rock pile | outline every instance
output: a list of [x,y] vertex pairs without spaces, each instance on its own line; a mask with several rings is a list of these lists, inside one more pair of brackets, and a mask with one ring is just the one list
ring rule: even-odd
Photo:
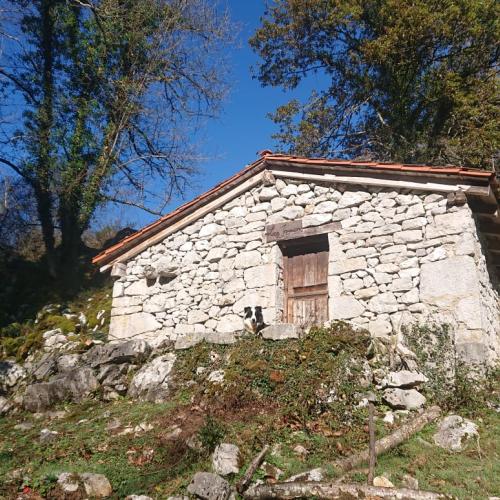
[[[0,414],[5,413],[13,408],[15,402],[31,412],[44,412],[62,401],[73,401],[78,402],[99,392],[105,400],[112,400],[122,395],[128,394],[132,397],[158,402],[166,399],[169,388],[169,376],[176,358],[174,354],[153,353],[152,347],[144,340],[132,340],[117,344],[96,344],[84,353],[69,352],[58,342],[45,342],[43,354],[37,358],[32,354],[24,367],[12,361],[0,362]],[[44,339],[53,339],[56,334],[44,335]]]

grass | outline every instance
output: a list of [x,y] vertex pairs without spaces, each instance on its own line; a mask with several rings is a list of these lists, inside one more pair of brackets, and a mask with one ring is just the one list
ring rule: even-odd
[[[50,420],[23,413],[0,420],[0,498],[16,498],[20,487],[28,486],[46,498],[53,498],[54,480],[60,472],[93,472],[105,474],[113,486],[113,498],[123,498],[130,494],[147,494],[158,500],[185,493],[195,471],[211,471],[210,452],[218,442],[234,442],[240,449],[244,466],[230,481],[235,483],[255,455],[268,443],[273,449],[265,459],[284,472],[283,478],[318,467],[326,469],[326,478],[337,477],[331,464],[337,459],[367,446],[366,410],[355,407],[361,393],[369,388],[361,383],[366,338],[362,335],[357,336],[342,323],[331,328],[314,331],[305,339],[276,342],[249,337],[231,346],[201,344],[179,353],[174,372],[171,398],[168,403],[156,404],[120,399],[113,402],[88,401],[81,404],[68,404],[63,418]],[[431,445],[434,428],[430,426],[378,460],[377,475],[386,474],[399,487],[405,473],[417,478],[421,488],[455,495],[459,498],[486,498],[500,491],[500,457],[499,442],[500,414],[481,405],[474,411],[474,419],[480,430],[480,452],[475,441],[469,442],[464,452],[453,454]],[[58,432],[58,438],[48,445],[39,443],[40,430],[45,427]],[[153,430],[141,433],[118,434],[124,428],[133,427],[143,422],[153,424]],[[225,382],[223,386],[207,382],[208,373],[220,369],[225,370]],[[382,421],[384,408],[378,407],[377,438],[393,430]],[[345,480],[366,482],[366,464],[348,475]],[[9,477],[15,469],[22,469],[22,479],[8,481]],[[26,430],[15,429],[16,423],[32,422],[33,428]],[[309,451],[305,456],[299,456],[294,450],[297,444]],[[122,425],[116,430],[110,430],[107,425],[117,419]],[[192,449],[186,444],[198,440],[206,446]],[[181,428],[181,435],[172,435],[177,425]],[[264,478],[263,471],[257,471],[255,478]]]
[[[0,359],[14,357],[19,361],[25,359],[30,351],[42,346],[42,334],[47,330],[59,329],[65,334],[69,334],[69,339],[83,344],[86,340],[91,339],[105,340],[108,332],[111,306],[111,287],[109,282],[99,283],[76,294],[71,300],[62,301],[57,304],[61,307],[40,316],[37,321],[30,319],[20,322],[11,323],[0,328]],[[66,308],[77,316],[83,312],[87,320],[87,325],[79,326],[79,317],[69,318],[61,314]],[[104,315],[98,318],[100,311],[104,311]]]
[[433,443],[432,436],[435,431],[435,426],[429,426],[420,433],[395,449],[379,458],[376,473],[381,474],[385,472],[396,485],[400,485],[403,474],[407,473],[418,479],[420,488],[424,490],[437,491],[454,495],[461,499],[479,499],[500,494],[500,414],[496,411],[483,409],[475,420],[478,425],[480,438],[479,443],[473,439],[469,440],[464,451],[457,453],[453,453],[432,445],[425,445],[422,441]]
[[[197,413],[189,406],[179,406],[177,399],[165,404],[144,403],[124,399],[111,403],[91,401],[78,405],[66,405],[66,417],[49,421],[26,414],[0,421],[0,479],[0,498],[15,498],[20,483],[8,483],[7,478],[12,470],[22,468],[25,484],[41,491],[61,472],[94,472],[106,475],[113,486],[113,498],[123,498],[129,494],[147,494],[159,499],[184,492],[194,473],[200,470],[210,470],[209,453],[186,450],[177,440],[167,440],[172,424]],[[470,441],[462,453],[451,453],[423,442],[432,443],[433,426],[428,427],[397,448],[378,458],[376,475],[387,475],[396,486],[401,486],[404,473],[409,474],[418,479],[421,489],[451,494],[461,499],[480,499],[497,494],[500,489],[500,454],[499,443],[500,415],[494,411],[484,409],[478,422],[480,434],[480,452],[475,441]],[[278,425],[272,437],[273,452],[265,459],[285,472],[285,477],[317,467],[322,467],[339,456],[338,439],[317,433],[298,431]],[[273,419],[268,415],[263,414],[244,422],[238,420],[223,422],[223,441],[237,444],[241,449],[244,464],[248,464],[267,439],[267,431],[273,424]],[[113,435],[107,428],[107,424],[115,418],[119,419],[126,428],[146,421],[154,425],[153,430],[140,434]],[[45,426],[60,433],[58,438],[51,444],[40,444],[38,438],[40,431]],[[366,476],[363,469],[352,473],[345,480],[365,482]],[[27,421],[34,423],[33,429],[23,431],[14,429],[15,424]],[[303,458],[296,455],[293,449],[299,443],[311,452]],[[152,461],[140,462],[142,450],[154,449]],[[328,477],[335,477],[335,470],[327,467]],[[244,471],[243,467],[240,474],[232,479],[235,483]],[[260,470],[254,478],[264,478]],[[129,456],[139,456],[135,463]]]

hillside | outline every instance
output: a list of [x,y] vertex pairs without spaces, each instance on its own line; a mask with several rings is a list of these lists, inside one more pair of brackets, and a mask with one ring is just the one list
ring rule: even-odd
[[[313,469],[317,471],[304,478],[329,480],[341,476],[334,462],[368,446],[367,411],[363,395],[374,390],[378,399],[376,409],[377,439],[415,418],[416,412],[391,409],[382,398],[380,375],[388,371],[383,357],[370,353],[371,341],[364,332],[354,332],[346,323],[337,323],[326,329],[315,329],[301,339],[274,340],[245,336],[233,345],[201,344],[176,352],[170,344],[150,349],[134,340],[133,349],[110,350],[105,342],[109,308],[109,289],[104,287],[82,293],[69,303],[44,308],[37,320],[2,329],[2,344],[5,357],[16,358],[29,374],[12,392],[4,394],[14,407],[0,421],[0,496],[9,498],[85,498],[83,491],[64,492],[57,480],[61,473],[101,473],[110,481],[112,499],[141,494],[157,499],[186,494],[195,472],[213,470],[212,456],[219,443],[229,443],[239,448],[238,469],[224,478],[234,486],[257,453],[267,444],[271,447],[264,464],[252,478],[270,484]],[[464,440],[461,452],[451,452],[433,444],[437,425],[432,424],[378,459],[376,475],[387,477],[396,487],[418,484],[420,489],[450,494],[462,498],[487,498],[500,492],[500,449],[499,445],[498,378],[479,383],[460,377],[445,391],[437,391],[431,379],[419,389],[427,398],[427,405],[438,403],[447,411],[469,418],[478,426],[479,438]],[[81,374],[91,366],[99,383],[76,403],[70,394],[46,409],[38,399],[30,413],[26,409],[26,386],[46,387],[64,375],[60,359],[68,361],[72,355]],[[44,356],[60,362],[54,373],[36,378],[32,367]],[[159,360],[158,371],[169,365],[168,375],[159,381],[137,377],[146,367]],[[366,463],[343,477],[343,482],[366,483]],[[59,328],[56,336],[43,333]],[[438,377],[437,373],[427,370],[426,375]]]

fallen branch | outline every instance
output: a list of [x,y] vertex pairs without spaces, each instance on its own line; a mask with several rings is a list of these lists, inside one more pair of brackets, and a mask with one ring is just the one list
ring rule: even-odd
[[247,470],[240,480],[236,486],[237,491],[241,494],[247,489],[250,482],[254,473],[264,460],[265,457],[269,449],[269,445],[266,444],[262,450],[254,459],[249,466]]
[[[375,452],[377,456],[397,446],[422,429],[429,423],[437,419],[440,415],[441,411],[439,407],[434,406],[416,417],[415,419],[408,423],[403,425],[393,433],[375,442]],[[367,449],[346,458],[334,462],[334,466],[346,472],[369,460],[369,450]]]
[[271,485],[261,485],[255,486],[247,490],[244,494],[244,498],[254,500],[275,499],[279,499],[283,500],[301,498],[309,498],[313,497],[321,499],[328,499],[330,500],[352,498],[372,498],[392,500],[437,500],[452,499],[453,497],[447,495],[431,492],[416,490],[393,488],[385,488],[356,484],[337,484],[329,482],[319,482],[315,483],[301,482],[293,482],[291,483],[278,483]]

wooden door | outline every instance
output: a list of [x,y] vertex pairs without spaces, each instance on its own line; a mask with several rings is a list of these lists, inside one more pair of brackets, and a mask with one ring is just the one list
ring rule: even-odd
[[285,314],[286,322],[297,324],[306,327],[313,325],[322,325],[328,318],[328,250],[316,247],[310,248],[306,245],[289,249],[284,256],[285,300]]

